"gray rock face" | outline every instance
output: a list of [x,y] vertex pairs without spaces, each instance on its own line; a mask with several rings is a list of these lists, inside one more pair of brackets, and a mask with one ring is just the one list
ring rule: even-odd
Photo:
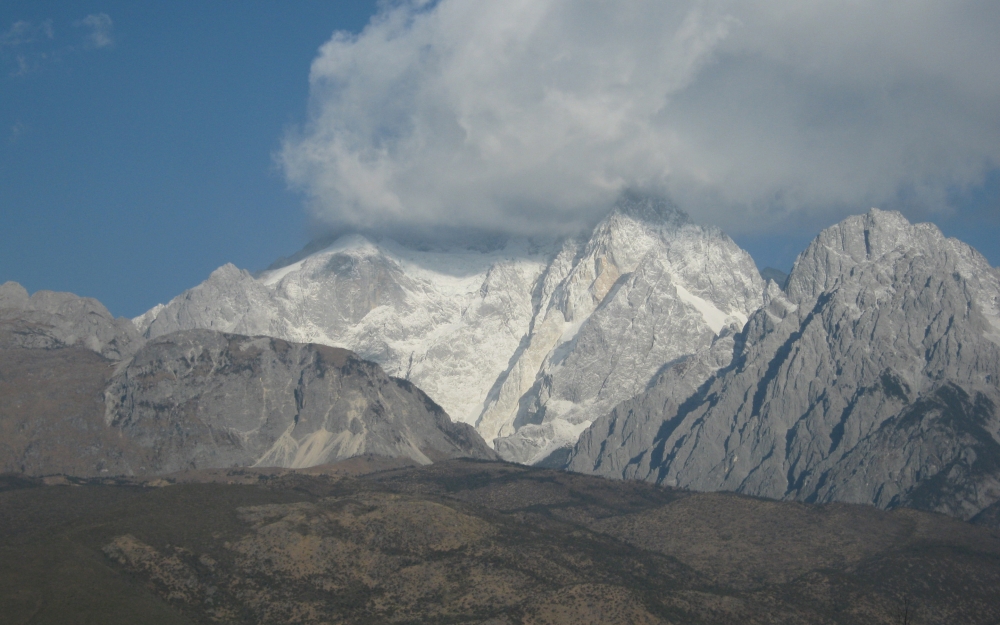
[[713,346],[669,369],[649,390],[618,406],[581,436],[567,463],[572,470],[706,490],[729,490],[781,499],[869,503],[882,507],[909,505],[970,518],[1000,498],[1000,275],[971,247],[943,236],[931,224],[910,225],[900,214],[874,210],[825,230],[797,260],[784,293],[771,281],[761,309],[753,315],[740,335],[718,338]]
[[77,345],[94,351],[108,358],[116,360],[128,357],[141,345],[141,338],[133,323],[125,318],[115,319],[101,303],[94,299],[81,297],[68,293],[60,293],[49,291],[39,291],[29,297],[27,291],[14,281],[0,285],[0,323],[10,326],[10,331],[2,333],[3,347],[48,348]]
[[156,474],[182,469],[255,465],[305,467],[366,453],[412,459],[421,463],[455,457],[496,458],[495,454],[469,425],[452,423],[443,410],[409,382],[388,377],[378,366],[342,349],[226,334],[208,330],[175,333],[145,342],[130,319],[114,319],[98,301],[63,293],[40,292],[30,297],[19,284],[0,284],[0,470],[42,474],[59,472],[76,475]]
[[530,386],[521,380],[517,393],[505,395],[507,380],[494,401],[488,403],[477,427],[488,438],[496,427],[496,448],[506,459],[535,464],[573,444],[582,430],[622,400],[642,391],[666,363],[678,361],[708,346],[729,323],[740,326],[760,304],[763,285],[752,259],[720,231],[691,223],[687,216],[665,203],[626,197],[596,230],[582,251],[580,259],[557,288],[534,328],[522,359],[530,361],[534,353],[543,356]]
[[493,250],[418,250],[387,241],[374,243],[357,236],[345,237],[325,249],[254,277],[231,266],[218,269],[207,281],[134,321],[149,338],[182,329],[207,328],[346,347],[380,364],[391,374],[416,383],[458,420],[471,424],[507,459],[532,464],[573,443],[582,430],[617,403],[642,391],[664,365],[708,347],[720,331],[733,322],[741,325],[760,304],[763,282],[750,256],[719,230],[698,226],[667,202],[626,194],[587,239],[544,244],[513,240]]
[[376,364],[363,360],[347,350],[310,344],[296,344],[268,337],[249,337],[202,330],[173,333],[148,342],[112,379],[105,392],[106,424],[149,451],[143,471],[161,473],[184,469],[254,465],[302,468],[365,454],[410,458],[420,463],[455,457],[496,458],[494,454],[469,425],[452,423],[443,410],[409,382],[388,377]]

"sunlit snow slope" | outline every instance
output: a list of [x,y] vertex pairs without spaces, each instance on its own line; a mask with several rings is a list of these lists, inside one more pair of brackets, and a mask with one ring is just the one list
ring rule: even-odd
[[506,459],[534,463],[572,444],[583,429],[619,402],[641,392],[663,366],[706,347],[725,326],[741,326],[761,303],[763,284],[751,257],[720,231],[692,224],[685,215],[664,202],[626,195],[587,238],[541,243],[516,238],[489,250],[463,248],[425,249],[354,235],[340,238],[330,246],[292,264],[254,276],[231,265],[220,267],[204,283],[134,320],[140,331],[150,338],[183,329],[204,328],[345,347],[379,363],[390,375],[405,378],[419,386],[455,419],[472,424]]

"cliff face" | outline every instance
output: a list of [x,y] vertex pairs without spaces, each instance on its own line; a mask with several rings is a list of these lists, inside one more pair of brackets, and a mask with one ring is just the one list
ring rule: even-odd
[[874,210],[825,230],[797,260],[784,293],[771,282],[763,308],[753,315],[740,335],[684,361],[643,394],[619,405],[582,436],[567,465],[574,470],[705,490],[729,490],[782,499],[871,503],[881,507],[909,505],[970,518],[1000,498],[1000,276],[975,250],[926,224],[911,225],[899,214]]
[[121,367],[106,389],[106,423],[151,452],[153,466],[145,469],[161,473],[190,468],[245,466],[309,467],[363,454],[409,458],[423,465],[444,458],[463,456],[488,459],[496,457],[468,424],[453,424],[443,410],[412,384],[387,376],[376,364],[363,360],[347,350],[311,344],[295,344],[267,337],[248,337],[201,330],[170,334],[148,342],[126,366]]
[[760,304],[763,285],[752,259],[721,231],[692,223],[687,216],[667,203],[626,196],[578,251],[576,261],[552,287],[546,305],[539,308],[528,336],[505,376],[498,379],[476,426],[487,440],[494,436],[497,450],[507,459],[534,464],[573,445],[581,431],[621,401],[643,391],[666,363],[677,361],[710,345],[719,333],[732,324],[739,327]]

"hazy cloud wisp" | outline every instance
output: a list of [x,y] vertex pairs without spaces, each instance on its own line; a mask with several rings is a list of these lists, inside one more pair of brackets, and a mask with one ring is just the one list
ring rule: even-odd
[[22,77],[33,72],[50,63],[67,58],[68,54],[78,52],[82,49],[93,49],[110,48],[114,44],[112,19],[106,13],[90,14],[80,20],[73,22],[73,26],[78,28],[83,27],[89,30],[83,40],[83,45],[65,43],[64,39],[57,40],[52,20],[33,22],[22,20],[16,21],[5,31],[0,34],[0,62],[11,65],[12,69],[9,74],[15,77]]
[[522,233],[571,231],[595,219],[626,186],[668,193],[697,218],[725,225],[732,233],[778,228],[790,217],[825,217],[870,206],[906,206],[912,211],[946,210],[948,192],[976,185],[1000,160],[1000,21],[1000,5],[973,1],[854,2],[734,0],[622,0],[614,3],[597,0],[411,1],[382,10],[359,36],[339,32],[322,47],[311,69],[309,123],[287,136],[278,158],[290,183],[305,191],[317,218],[332,225],[363,228],[461,228]]
[[49,52],[34,53],[25,51],[41,43],[50,41],[55,37],[51,19],[36,23],[20,20],[13,23],[7,30],[0,34],[0,59],[12,63],[15,69],[9,72],[11,76],[22,76],[28,74],[40,61],[45,60],[51,56]]
[[20,20],[13,23],[9,29],[0,35],[0,46],[7,47],[14,47],[37,42],[37,41],[46,39],[50,40],[54,38],[54,33],[51,20],[47,20],[36,24],[28,21]]
[[86,42],[89,47],[100,49],[112,46],[114,42],[112,37],[113,23],[110,17],[106,13],[90,14],[80,21],[79,25],[89,28],[90,32],[86,37]]

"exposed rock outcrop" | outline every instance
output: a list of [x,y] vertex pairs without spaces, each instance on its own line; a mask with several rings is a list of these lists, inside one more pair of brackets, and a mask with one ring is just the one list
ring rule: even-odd
[[153,472],[162,473],[192,468],[247,466],[309,467],[364,454],[409,458],[421,464],[452,457],[495,458],[494,454],[468,424],[452,423],[444,411],[411,383],[387,376],[376,364],[363,360],[347,350],[312,344],[296,344],[268,337],[249,337],[202,330],[173,333],[150,341],[115,376],[105,391],[107,424],[150,452]]
[[[825,230],[796,261],[785,292],[770,283],[763,308],[753,315],[727,355],[723,337],[715,342],[722,352],[709,350],[668,370],[648,391],[620,405],[585,432],[569,457],[569,469],[621,478],[636,478],[701,490],[729,490],[781,499],[869,503],[882,507],[909,505],[970,518],[1000,499],[1000,275],[972,247],[945,237],[931,224],[910,225],[899,213],[874,210]],[[687,392],[714,365],[722,365],[692,393]]]
[[626,194],[586,239],[546,242],[511,240],[486,248],[416,249],[385,240],[373,242],[354,234],[288,265],[253,276],[230,265],[218,269],[205,282],[135,321],[148,338],[182,329],[203,328],[346,347],[382,365],[388,373],[416,383],[457,420],[471,424],[509,460],[534,463],[573,443],[584,428],[619,402],[642,391],[663,366],[709,346],[719,332],[731,323],[742,324],[760,304],[763,282],[750,256],[719,230],[696,225],[668,202]]
[[81,346],[114,360],[126,358],[135,352],[143,341],[133,323],[125,318],[115,319],[107,309],[95,299],[80,297],[70,293],[39,291],[29,297],[24,287],[14,281],[0,285],[0,322],[6,329],[0,333],[0,348],[22,347],[27,348],[49,348],[69,346]]

